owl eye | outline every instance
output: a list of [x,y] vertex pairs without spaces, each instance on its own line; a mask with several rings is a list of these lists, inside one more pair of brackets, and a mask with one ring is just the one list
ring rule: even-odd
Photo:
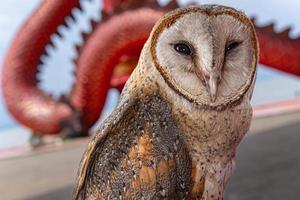
[[236,48],[240,45],[241,42],[233,41],[234,42],[230,42],[227,46],[226,44],[225,50],[225,54],[226,54],[232,50]]
[[178,53],[186,55],[192,55],[192,51],[190,47],[188,47],[190,46],[184,43],[178,43],[174,45],[174,48]]

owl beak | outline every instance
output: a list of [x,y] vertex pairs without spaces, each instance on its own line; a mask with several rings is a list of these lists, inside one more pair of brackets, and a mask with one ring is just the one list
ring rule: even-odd
[[213,75],[215,74],[210,74],[209,79],[207,82],[208,82],[208,89],[211,97],[211,101],[214,102],[215,102],[216,98],[218,83],[218,77],[216,76]]
[[217,93],[218,83],[219,76],[215,73],[217,72],[208,72],[208,75],[204,75],[204,73],[198,68],[197,67],[195,71],[196,73],[196,74],[203,83],[206,86],[211,98],[211,101],[214,102],[215,102]]

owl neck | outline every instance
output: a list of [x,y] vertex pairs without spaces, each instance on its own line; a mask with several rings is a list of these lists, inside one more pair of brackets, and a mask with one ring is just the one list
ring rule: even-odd
[[160,78],[156,79],[156,82],[153,86],[158,93],[169,103],[172,109],[172,114],[181,130],[182,136],[186,142],[192,157],[199,162],[206,162],[204,159],[212,160],[217,158],[218,162],[223,159],[223,163],[227,163],[235,154],[236,149],[241,140],[249,128],[252,116],[252,109],[249,100],[249,96],[252,91],[249,91],[241,101],[237,104],[222,110],[218,110],[210,109],[196,105],[187,100],[183,97],[179,95],[169,87],[159,75]]

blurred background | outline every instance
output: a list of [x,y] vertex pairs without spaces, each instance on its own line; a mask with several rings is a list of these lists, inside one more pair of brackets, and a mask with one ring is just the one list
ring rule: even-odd
[[[300,86],[300,81],[299,77],[272,69],[266,66],[260,65],[252,102],[255,109],[254,120],[250,132],[239,147],[237,169],[229,185],[226,196],[226,200],[261,199],[300,199],[300,155],[299,151],[300,141]],[[16,122],[7,110],[3,99],[0,81],[0,189],[1,199],[70,199],[76,171],[85,145],[88,139],[79,139],[71,141],[55,140],[54,144],[36,149],[32,149],[28,142],[31,136],[31,131]],[[53,37],[56,49],[49,48],[49,56],[43,58],[44,63],[38,76],[42,80],[39,86],[45,91],[56,96],[69,91],[74,81],[72,73],[74,66],[72,59],[78,55],[73,45],[83,43],[80,32],[92,30],[88,20],[93,19],[97,21],[101,20],[100,10],[102,6],[101,0],[94,0],[88,1],[82,0],[83,12],[74,12],[76,21],[68,20],[69,28],[63,27],[59,28],[63,38]],[[250,17],[256,17],[258,25],[263,26],[275,22],[275,31],[280,32],[288,27],[292,27],[289,37],[295,38],[300,35],[300,0],[292,0],[288,1],[280,0],[265,0],[261,1],[253,0],[198,0],[197,3],[213,3],[226,5],[242,10]],[[23,1],[11,0],[1,2],[0,11],[0,63],[2,63],[6,53],[16,33],[24,22],[42,1],[38,0],[29,0]],[[116,106],[119,94],[117,90],[111,89],[108,95],[104,110],[99,121],[105,118]],[[182,0],[178,3],[183,6],[193,1]],[[161,5],[165,5],[169,1],[160,0]]]

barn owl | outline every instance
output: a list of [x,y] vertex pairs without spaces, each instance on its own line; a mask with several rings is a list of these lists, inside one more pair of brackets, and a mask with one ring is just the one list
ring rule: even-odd
[[167,14],[158,21],[143,49],[137,66],[127,83],[121,95],[120,102],[116,109],[101,126],[94,138],[90,141],[82,159],[75,190],[74,199],[200,199],[204,200],[213,199],[223,199],[224,189],[234,167],[235,153],[237,146],[249,128],[252,115],[252,110],[250,102],[255,81],[258,56],[258,44],[254,29],[249,19],[242,13],[232,8],[215,5],[202,5],[202,6],[177,9]]

